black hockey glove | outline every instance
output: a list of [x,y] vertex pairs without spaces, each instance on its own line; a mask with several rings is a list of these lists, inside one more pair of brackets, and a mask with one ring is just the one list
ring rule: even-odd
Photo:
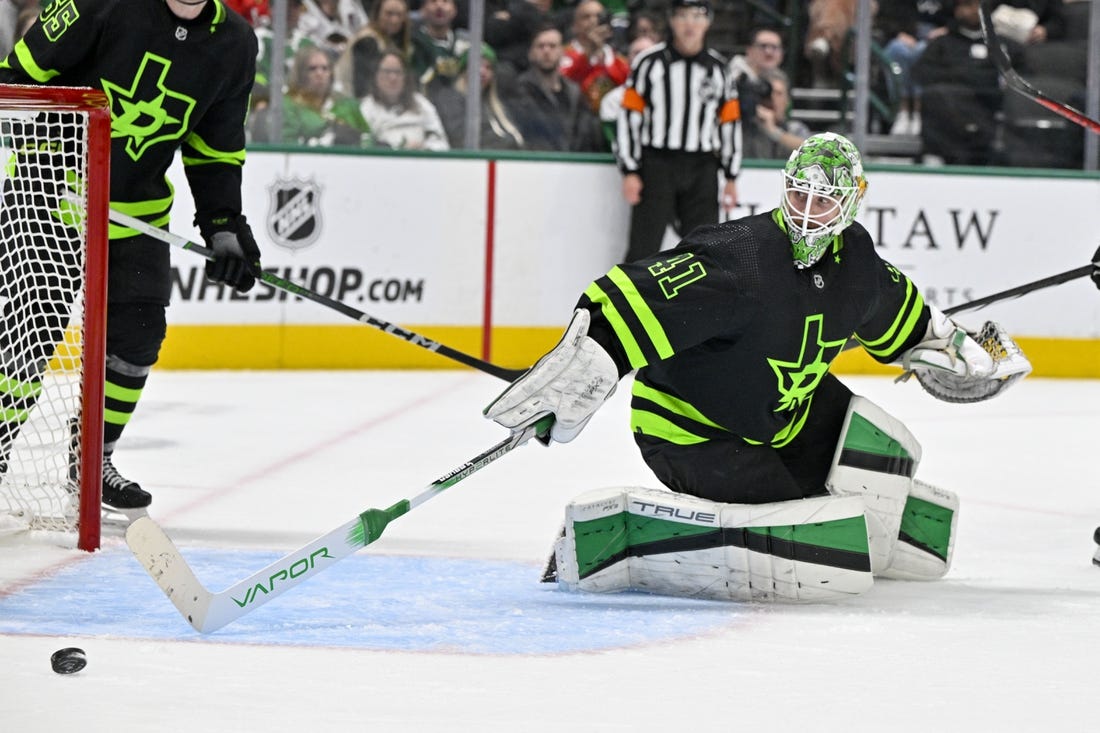
[[1100,289],[1100,249],[1099,247],[1093,257],[1092,263],[1093,267],[1093,270],[1090,277],[1098,289]]
[[206,263],[205,272],[208,279],[226,283],[242,293],[249,291],[262,274],[259,249],[244,215],[231,215],[206,218],[196,216],[196,223],[199,227],[204,240],[213,252],[214,258]]

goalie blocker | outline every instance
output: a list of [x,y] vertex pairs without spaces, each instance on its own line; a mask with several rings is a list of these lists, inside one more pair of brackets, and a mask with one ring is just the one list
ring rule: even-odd
[[595,592],[632,590],[717,600],[810,602],[833,600],[861,594],[871,587],[874,576],[917,580],[941,578],[950,567],[958,505],[956,495],[912,479],[920,457],[920,445],[900,423],[865,398],[855,397],[851,402],[827,482],[827,496],[757,505],[716,503],[688,495],[647,488],[607,488],[584,493],[567,506],[563,533],[554,547],[555,572],[543,579],[556,580],[563,588]]

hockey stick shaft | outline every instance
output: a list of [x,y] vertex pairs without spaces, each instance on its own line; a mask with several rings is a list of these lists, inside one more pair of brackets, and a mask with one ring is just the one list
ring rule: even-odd
[[[522,375],[524,370],[507,369],[457,350],[391,323],[377,318],[337,300],[316,292],[264,270],[259,279],[270,286],[319,304],[355,320],[462,364],[510,382]],[[213,252],[207,247],[118,211],[112,210],[108,213],[111,221],[130,228],[184,250],[195,253],[209,260],[214,258]]]
[[961,312],[978,309],[994,303],[1018,297],[1037,290],[1043,289],[1088,276],[1100,267],[1100,263],[1094,263],[1070,270],[971,301],[944,309],[945,314],[950,315]]
[[994,27],[988,6],[988,0],[983,0],[979,4],[979,16],[983,37],[993,63],[1009,88],[1015,92],[1028,98],[1052,112],[1094,133],[1100,134],[1100,122],[1088,116],[1071,106],[1048,96],[1021,77],[1012,66],[1011,62]]
[[368,509],[349,521],[221,592],[211,592],[203,586],[171,540],[157,523],[146,515],[136,520],[126,530],[126,541],[133,554],[185,619],[200,633],[210,633],[236,620],[328,568],[336,562],[377,541],[390,523],[549,429],[553,418],[548,416],[521,431],[517,432],[433,482],[414,497],[400,501],[385,509]]
[[[947,315],[952,315],[962,312],[979,309],[994,303],[1019,297],[1026,294],[1091,275],[1096,272],[1100,272],[1100,248],[1093,257],[1094,261],[1087,265],[1034,281],[970,301],[947,308],[942,311]],[[847,351],[859,346],[859,342],[852,337],[845,345],[843,350]]]

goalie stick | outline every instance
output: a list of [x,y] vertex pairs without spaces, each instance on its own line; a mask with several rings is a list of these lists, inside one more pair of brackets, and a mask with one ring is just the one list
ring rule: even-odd
[[[1098,248],[1091,263],[1083,266],[1034,281],[970,301],[943,309],[945,315],[953,315],[961,312],[983,308],[994,303],[1019,297],[1028,293],[1043,289],[1088,276],[1092,277],[1100,289],[1100,248]],[[844,347],[845,351],[858,347],[860,343],[853,338],[848,340]]]
[[135,520],[126,531],[126,541],[133,554],[186,620],[200,633],[210,633],[238,619],[378,539],[391,522],[537,436],[548,431],[553,418],[548,416],[533,425],[517,432],[433,482],[413,498],[400,501],[385,509],[368,509],[349,521],[223,591],[211,592],[203,586],[171,540],[157,523],[147,516]]
[[[514,381],[526,371],[504,368],[452,348],[386,321],[379,319],[339,301],[316,292],[264,270],[259,279],[268,285],[327,307],[355,320],[402,339],[407,342],[509,382]],[[209,260],[213,258],[213,252],[208,248],[168,231],[154,226],[142,220],[112,209],[108,214],[111,221],[130,228],[184,250],[193,252]]]
[[1020,76],[1013,67],[1000,39],[995,30],[988,6],[988,0],[982,0],[979,4],[979,15],[983,38],[995,67],[1004,80],[1006,85],[1015,92],[1028,98],[1052,112],[1094,133],[1100,134],[1100,122],[1090,117],[1071,106],[1048,96]]

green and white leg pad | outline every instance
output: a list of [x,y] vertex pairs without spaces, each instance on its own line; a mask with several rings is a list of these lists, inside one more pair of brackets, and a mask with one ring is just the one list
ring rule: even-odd
[[899,537],[889,566],[879,576],[909,580],[933,580],[943,577],[950,568],[958,513],[959,501],[955,493],[927,484],[918,479],[913,484],[903,513]]
[[866,506],[872,571],[877,576],[911,579],[934,579],[945,574],[950,564],[958,502],[957,495],[913,480],[921,455],[920,445],[902,423],[865,398],[856,395],[851,401],[826,484],[830,493],[839,497],[860,497]]
[[758,505],[721,504],[667,491],[642,488],[608,488],[587,492],[570,503],[566,510],[565,533],[554,546],[559,587],[595,592],[638,590],[660,594],[722,600],[761,601],[818,601],[845,598],[865,592],[873,584],[863,501],[858,497],[823,497]]

